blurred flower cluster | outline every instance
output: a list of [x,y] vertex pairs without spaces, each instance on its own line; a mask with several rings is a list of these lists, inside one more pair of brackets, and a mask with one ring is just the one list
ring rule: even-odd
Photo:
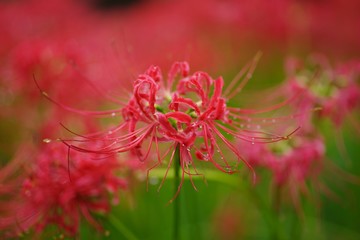
[[[189,216],[203,207],[183,198],[189,191],[187,183],[201,195],[199,186],[213,187],[209,181],[238,186],[250,185],[249,190],[240,193],[256,202],[260,212],[279,213],[288,206],[294,207],[296,216],[304,216],[304,198],[322,192],[328,196],[337,197],[321,176],[331,168],[330,178],[338,177],[353,183],[360,183],[355,173],[348,173],[340,167],[353,161],[343,132],[346,128],[360,136],[359,110],[360,106],[360,23],[360,2],[355,0],[306,1],[294,0],[259,1],[217,0],[204,1],[114,0],[52,0],[8,0],[0,3],[0,131],[0,238],[47,238],[60,233],[62,237],[82,237],[83,224],[100,233],[100,238],[109,234],[102,223],[111,222],[125,238],[133,239],[148,235],[129,224],[125,227],[128,216],[119,214],[125,208],[135,211],[147,199],[137,197],[145,185],[154,185],[168,192],[167,183],[175,182],[174,191],[163,199],[177,206],[192,205],[180,213]],[[241,219],[247,209],[232,201],[221,211],[216,202],[214,213],[198,225],[214,224],[214,236],[230,239],[247,238],[246,220]],[[279,227],[270,221],[270,231],[279,238]],[[333,151],[332,139],[335,141],[338,161],[327,152]],[[217,197],[210,194],[199,202],[216,201]],[[181,232],[189,226],[174,220]],[[153,221],[166,221],[159,214]],[[264,200],[254,195],[260,189]],[[272,202],[270,207],[265,207],[267,198]],[[173,202],[186,200],[179,205]],[[199,179],[205,183],[196,184]]]

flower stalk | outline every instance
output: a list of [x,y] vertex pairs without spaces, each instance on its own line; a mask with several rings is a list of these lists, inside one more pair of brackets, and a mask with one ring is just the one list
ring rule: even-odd
[[[179,226],[180,222],[180,215],[181,199],[179,194],[178,197],[173,200],[174,216],[174,233],[173,239],[175,240],[179,240],[180,238]],[[174,186],[175,196],[178,191],[178,189],[180,186],[180,173],[179,175],[180,167],[180,149],[179,144],[176,148],[175,156],[174,171]]]

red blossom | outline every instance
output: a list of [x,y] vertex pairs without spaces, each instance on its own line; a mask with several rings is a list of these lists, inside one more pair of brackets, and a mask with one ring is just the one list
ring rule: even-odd
[[270,171],[273,176],[272,183],[275,191],[286,191],[289,195],[295,206],[299,210],[299,199],[300,194],[307,194],[309,190],[307,184],[310,181],[315,184],[322,169],[323,163],[325,159],[325,146],[322,139],[318,137],[298,135],[288,142],[280,142],[268,145],[260,144],[253,144],[239,143],[239,149],[253,166],[257,168],[261,167]]
[[[358,61],[354,61],[342,64],[333,68],[328,61],[328,59],[321,55],[313,55],[307,64],[311,66],[304,66],[298,61],[294,64],[295,60],[291,60],[287,66],[287,71],[289,75],[287,93],[294,94],[301,92],[301,96],[295,105],[299,112],[303,113],[301,120],[307,131],[312,126],[311,122],[312,110],[321,109],[319,117],[326,117],[332,120],[337,127],[341,126],[345,118],[360,107],[360,87],[358,82],[360,75],[360,66]],[[316,69],[310,72],[309,69]]]
[[[150,159],[157,159],[157,163],[149,169],[151,169],[164,163],[166,155],[170,155],[168,166],[164,179],[169,169],[173,163],[175,151],[179,147],[180,159],[180,164],[182,171],[182,181],[186,173],[190,178],[194,175],[200,175],[196,169],[196,160],[210,163],[219,170],[225,173],[234,173],[238,171],[238,164],[243,161],[252,171],[252,168],[244,158],[234,144],[232,139],[235,138],[254,143],[259,142],[263,143],[274,142],[285,139],[291,134],[283,136],[278,134],[273,134],[262,131],[260,123],[267,119],[257,118],[252,118],[251,115],[273,110],[287,104],[286,102],[261,110],[241,109],[227,106],[228,99],[237,94],[251,77],[257,63],[259,56],[258,54],[251,63],[247,64],[237,77],[230,84],[223,95],[223,87],[224,83],[222,77],[214,79],[204,72],[196,72],[190,75],[188,62],[175,62],[169,72],[168,78],[164,81],[159,67],[153,65],[143,74],[139,75],[134,82],[133,95],[126,105],[120,110],[101,112],[88,112],[84,114],[107,115],[115,116],[121,113],[124,121],[116,127],[101,133],[80,136],[86,141],[104,141],[104,147],[98,148],[78,146],[74,141],[64,139],[64,143],[74,150],[99,154],[111,154],[131,151],[142,163]],[[243,129],[243,122],[248,122],[248,129]],[[256,131],[252,128],[256,122]],[[168,146],[164,151],[162,145]],[[179,190],[183,182],[180,182]],[[230,151],[223,149],[227,147]]]
[[67,233],[74,236],[78,231],[80,220],[83,217],[92,225],[101,231],[101,227],[92,215],[92,213],[99,212],[105,213],[110,211],[111,205],[110,197],[115,205],[118,201],[118,190],[126,188],[126,181],[116,175],[116,170],[120,168],[115,156],[108,156],[98,159],[100,156],[93,156],[76,152],[69,153],[69,149],[64,145],[60,143],[51,143],[41,147],[32,166],[28,171],[27,177],[24,179],[18,196],[10,202],[2,203],[8,208],[2,208],[2,213],[0,219],[0,229],[4,229],[16,233],[29,230],[31,228],[35,228],[36,232],[41,233],[43,229],[50,224],[54,224]]

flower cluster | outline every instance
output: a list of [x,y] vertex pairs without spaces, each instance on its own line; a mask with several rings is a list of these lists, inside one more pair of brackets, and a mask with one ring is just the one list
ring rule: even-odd
[[289,59],[287,63],[288,82],[287,83],[289,92],[293,94],[297,92],[302,92],[302,96],[297,107],[300,112],[307,112],[310,114],[304,114],[303,122],[311,122],[311,113],[307,110],[316,108],[320,109],[320,117],[325,117],[330,119],[338,128],[342,125],[346,117],[360,107],[360,87],[358,81],[360,74],[360,63],[357,61],[346,63],[333,68],[325,57],[321,55],[312,55],[307,66],[299,60],[295,59]]
[[311,184],[315,184],[318,180],[318,178],[323,166],[325,158],[325,146],[321,137],[306,136],[303,134],[296,136],[290,140],[267,145],[259,144],[255,145],[243,144],[239,144],[239,148],[250,163],[256,168],[262,168],[266,169],[272,173],[272,189],[282,193],[282,197],[289,196],[291,201],[300,213],[300,208],[299,197],[301,193],[306,194],[309,192],[308,185],[309,179]]
[[[284,95],[289,96],[298,95],[298,98],[290,103],[297,118],[299,124],[302,128],[302,132],[289,141],[266,145],[257,144],[253,145],[242,143],[238,144],[239,149],[250,164],[256,168],[264,168],[272,173],[273,190],[278,191],[282,191],[282,197],[288,195],[299,212],[300,209],[300,194],[307,194],[309,191],[308,185],[319,183],[319,176],[322,169],[330,164],[326,159],[325,153],[326,149],[322,134],[317,127],[317,123],[325,119],[330,119],[339,131],[348,117],[354,128],[358,130],[358,125],[353,116],[360,105],[360,90],[358,81],[359,77],[359,63],[355,61],[340,65],[334,68],[330,64],[327,58],[321,55],[313,55],[306,64],[297,59],[289,58],[286,63],[286,71],[288,75],[288,79],[285,83],[285,91]],[[340,152],[345,159],[346,157],[346,149],[343,141],[340,136],[335,136]],[[274,196],[279,195],[274,192]]]
[[125,189],[127,184],[125,180],[116,175],[121,168],[115,156],[97,159],[90,155],[86,155],[78,152],[70,153],[67,147],[60,143],[44,144],[28,170],[28,174],[22,181],[18,195],[10,202],[5,200],[2,207],[2,217],[0,220],[0,228],[9,230],[8,234],[25,232],[34,227],[37,233],[41,233],[49,224],[53,224],[64,230],[68,235],[77,235],[81,217],[83,217],[92,225],[101,231],[101,227],[92,216],[93,213],[105,213],[109,212],[111,207],[110,198],[112,198],[112,204],[118,204],[119,189]]

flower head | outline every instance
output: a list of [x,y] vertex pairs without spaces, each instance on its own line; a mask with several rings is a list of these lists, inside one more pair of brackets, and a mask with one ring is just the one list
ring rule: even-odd
[[92,213],[97,212],[107,213],[111,208],[110,197],[115,205],[118,201],[118,195],[117,190],[126,188],[126,181],[115,175],[115,170],[119,168],[119,164],[114,156],[103,159],[92,159],[90,155],[77,152],[69,154],[67,147],[60,143],[51,143],[42,147],[27,175],[24,179],[21,185],[19,195],[15,200],[10,203],[4,203],[3,206],[8,206],[0,221],[0,228],[5,229],[9,229],[15,232],[20,232],[27,231],[34,227],[35,232],[39,233],[50,224],[55,225],[70,235],[75,235],[78,231],[81,217],[84,217],[90,224],[101,230],[101,227],[92,216]]
[[309,192],[308,183],[312,184],[316,184],[324,163],[325,157],[325,146],[323,141],[320,136],[313,136],[310,134],[301,134],[303,135],[298,135],[289,141],[276,143],[267,145],[261,144],[252,145],[244,143],[239,144],[240,149],[248,160],[250,164],[257,168],[264,168],[272,173],[272,184],[273,190],[288,196],[291,200],[298,211],[300,211],[300,194],[305,194]]
[[[258,111],[250,109],[241,109],[227,106],[228,100],[240,92],[252,75],[259,57],[257,54],[254,60],[245,66],[227,88],[223,92],[224,82],[222,76],[214,79],[207,73],[200,71],[190,74],[188,62],[177,62],[173,64],[165,81],[159,67],[152,66],[135,80],[131,98],[121,110],[102,112],[115,117],[121,112],[123,122],[117,126],[105,132],[87,135],[82,135],[83,140],[88,141],[100,140],[104,142],[105,147],[99,148],[80,147],[70,141],[63,141],[74,150],[99,154],[110,154],[122,152],[130,152],[142,162],[152,158],[158,160],[150,169],[162,164],[166,156],[170,155],[168,166],[164,179],[169,169],[173,163],[176,150],[178,149],[180,157],[179,163],[182,170],[182,180],[187,174],[191,180],[191,175],[199,175],[196,166],[198,162],[208,162],[219,170],[225,173],[235,173],[241,160],[251,169],[252,169],[232,142],[234,138],[254,143],[275,142],[289,137],[263,132],[258,122],[264,122],[264,119],[252,119],[251,115],[272,110],[280,107],[286,103]],[[247,122],[247,129],[243,129],[243,122]],[[231,151],[223,150],[226,148]]]
[[299,100],[297,107],[303,116],[301,120],[308,131],[311,126],[311,109],[321,109],[319,117],[329,118],[337,127],[341,126],[347,116],[360,106],[360,89],[358,81],[360,74],[360,65],[358,61],[349,62],[335,67],[331,66],[327,58],[321,55],[314,55],[309,61],[309,66],[305,67],[299,60],[294,60],[288,61],[287,67],[287,71],[289,75],[288,89],[291,94],[301,92],[302,96]]

